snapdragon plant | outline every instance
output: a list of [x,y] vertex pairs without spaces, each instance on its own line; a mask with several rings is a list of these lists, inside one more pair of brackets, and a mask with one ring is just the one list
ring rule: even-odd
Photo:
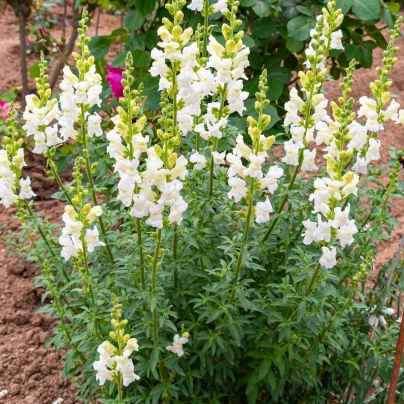
[[[340,26],[344,16],[331,0],[316,18],[304,66],[286,104],[282,135],[267,135],[270,122],[268,91],[271,83],[264,68],[257,83],[254,109],[246,119],[248,126],[246,137],[228,122],[233,115],[243,115],[249,51],[237,18],[238,0],[220,0],[211,5],[207,0],[192,0],[190,9],[203,12],[204,27],[182,29],[184,0],[171,0],[166,6],[170,18],[163,18],[158,47],[152,51],[153,62],[150,73],[160,79],[161,113],[150,118],[145,109],[144,85],[135,88],[134,57],[128,52],[122,77],[123,91],[113,117],[103,122],[101,77],[97,74],[87,35],[88,12],[83,11],[74,69],[65,66],[59,93],[52,95],[47,81],[46,64],[42,56],[36,95],[29,96],[24,114],[26,137],[19,134],[15,117],[8,120],[10,136],[3,138],[0,165],[0,201],[6,208],[15,204],[23,228],[17,253],[36,262],[39,270],[35,285],[45,287],[43,312],[60,319],[48,344],[66,351],[64,376],[75,381],[79,402],[125,403],[286,402],[364,402],[385,399],[399,324],[403,266],[386,263],[372,284],[375,241],[387,238],[396,223],[389,215],[391,197],[404,195],[398,159],[403,152],[391,150],[393,161],[382,168],[376,166],[387,121],[404,124],[404,113],[387,89],[392,85],[388,74],[396,62],[394,45],[402,20],[397,19],[376,81],[370,84],[373,96],[360,98],[358,111],[351,95],[356,61],[352,60],[340,85],[341,97],[329,103],[322,84],[329,78],[327,59],[332,49],[342,49]],[[33,152],[45,155],[50,177],[59,184],[63,225],[54,225],[40,216],[28,178],[24,178],[24,145],[33,146]],[[74,158],[71,184],[60,178],[58,156],[60,150],[68,150]],[[211,35],[210,14],[223,13],[222,41]],[[10,233],[10,247],[17,246]],[[283,146],[279,139],[289,137]]]

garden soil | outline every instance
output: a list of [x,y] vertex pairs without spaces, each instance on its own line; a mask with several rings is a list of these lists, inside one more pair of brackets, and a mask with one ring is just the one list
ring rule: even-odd
[[[0,390],[8,390],[7,394],[0,399],[0,403],[15,404],[51,404],[60,397],[67,404],[74,403],[75,388],[70,381],[62,379],[63,353],[54,350],[50,347],[44,349],[44,343],[51,334],[55,321],[47,316],[36,313],[41,304],[42,290],[33,290],[33,281],[36,271],[33,265],[9,256],[6,245],[0,240],[0,275],[2,292],[0,294]],[[11,8],[1,9],[0,18],[0,94],[20,84],[19,67],[19,42],[17,21]],[[29,167],[26,172],[32,179],[34,191],[38,194],[37,207],[53,221],[59,221],[64,207],[50,197],[56,190],[53,183],[46,179],[43,158],[29,153],[27,159]],[[388,148],[392,146],[399,148],[404,148],[404,127],[397,125],[390,125],[387,131],[380,134],[383,145],[383,155],[382,164],[387,162],[389,158]],[[391,239],[379,244],[376,259],[376,272],[380,266],[394,256],[404,232],[403,227],[393,231]],[[398,101],[404,105],[404,39],[399,39],[397,44],[402,48],[398,54],[399,60],[390,76],[395,80],[391,92],[399,97]],[[352,95],[356,98],[362,95],[370,95],[369,82],[377,78],[374,69],[362,70],[355,72],[355,83]],[[8,231],[18,230],[18,221],[14,216],[16,212],[13,208],[6,210],[0,206],[0,236],[4,237]],[[120,25],[120,19],[110,15],[101,15],[99,34],[107,34]],[[404,201],[395,199],[389,213],[397,218],[399,224],[404,225]],[[338,82],[326,84],[329,99],[336,99],[339,95]],[[374,51],[375,66],[379,66],[383,54],[380,50]],[[28,59],[29,67],[37,62],[37,55],[30,55]],[[62,21],[62,8],[57,8],[56,12],[58,19]],[[53,36],[60,37],[62,27],[58,26]],[[30,81],[30,90],[35,90],[34,82]],[[91,26],[89,34],[93,36],[95,28]]]

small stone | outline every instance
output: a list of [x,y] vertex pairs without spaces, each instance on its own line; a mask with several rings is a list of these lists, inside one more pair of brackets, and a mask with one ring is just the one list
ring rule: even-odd
[[49,337],[49,333],[44,331],[39,333],[39,340],[41,344],[44,344]]
[[29,378],[32,375],[37,372],[38,368],[37,363],[32,363],[32,364],[26,367],[24,372]]
[[11,396],[15,396],[19,394],[20,392],[20,386],[18,384],[12,383],[9,388],[9,393]]
[[40,368],[42,375],[46,376],[50,374],[50,368],[47,366],[41,366],[41,370]]

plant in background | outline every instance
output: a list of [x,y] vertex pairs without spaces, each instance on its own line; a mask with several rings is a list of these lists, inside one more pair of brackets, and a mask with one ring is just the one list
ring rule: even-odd
[[[309,24],[310,42],[297,81],[284,106],[286,114],[279,136],[271,135],[271,68],[263,69],[259,77],[245,74],[251,55],[238,8],[248,3],[258,13],[265,12],[266,2],[224,1],[217,2],[172,0],[166,6],[168,14],[161,19],[158,48],[152,48],[150,73],[159,80],[161,113],[150,117],[151,78],[137,70],[138,54],[127,53],[120,87],[111,75],[118,100],[110,121],[103,123],[105,98],[87,30],[88,15],[85,9],[81,18],[74,70],[64,67],[60,94],[52,96],[43,55],[38,65],[37,96],[28,96],[24,130],[34,138],[34,152],[45,155],[50,175],[61,189],[55,196],[64,202],[63,224],[51,225],[38,214],[29,181],[23,178],[23,141],[12,113],[8,121],[10,136],[3,139],[1,178],[1,204],[15,206],[32,250],[26,252],[22,235],[19,249],[42,268],[35,285],[46,287],[42,311],[60,319],[49,343],[66,350],[64,375],[76,381],[79,401],[111,403],[128,402],[322,402],[326,399],[362,403],[374,396],[383,401],[391,371],[398,324],[392,315],[400,299],[402,268],[389,270],[388,262],[372,286],[364,286],[371,275],[375,240],[386,238],[396,223],[388,216],[391,196],[404,196],[398,160],[380,170],[372,165],[380,156],[381,133],[390,119],[402,125],[404,113],[389,92],[389,72],[396,62],[394,45],[402,19],[396,20],[377,81],[370,84],[373,98],[361,97],[359,112],[350,96],[356,62],[352,60],[340,85],[341,97],[331,103],[331,115],[322,85],[329,75],[328,56],[344,50],[344,16],[331,0]],[[59,174],[63,152],[73,161],[73,183],[64,184]],[[203,23],[193,29],[189,23],[190,12],[202,12]],[[145,15],[154,11],[146,3],[134,2]],[[223,15],[220,30],[210,25],[216,15]],[[283,149],[273,150],[277,138],[286,140]],[[256,94],[251,106],[243,87]],[[233,112],[241,126],[233,127]]]

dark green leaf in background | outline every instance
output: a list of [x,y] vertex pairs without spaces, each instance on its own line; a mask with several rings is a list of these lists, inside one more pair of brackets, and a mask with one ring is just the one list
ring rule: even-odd
[[136,31],[140,29],[144,22],[144,18],[142,14],[137,10],[131,10],[127,15],[124,21],[124,25],[131,31]]
[[265,17],[267,18],[262,18],[255,21],[252,26],[252,33],[255,37],[263,39],[269,37],[275,32],[276,28],[276,22],[272,19],[269,17]]
[[377,19],[380,13],[380,9],[379,0],[352,0],[352,12],[358,19],[367,20]]
[[114,38],[110,36],[93,36],[89,44],[89,48],[91,52],[91,56],[92,54],[96,60],[101,59],[107,55],[110,46],[114,40]]
[[134,0],[135,6],[138,11],[144,16],[146,16],[150,14],[154,11],[156,5],[156,1],[154,0]]
[[310,17],[301,15],[294,18],[287,23],[287,27],[289,36],[297,40],[304,41],[310,37],[310,31],[315,25],[315,21]]
[[352,5],[352,0],[337,0],[335,8],[336,10],[341,9],[343,14],[345,14],[348,12]]
[[268,17],[270,14],[270,9],[269,5],[265,4],[267,3],[261,0],[258,0],[256,5],[253,8],[254,12],[256,13],[258,17]]

